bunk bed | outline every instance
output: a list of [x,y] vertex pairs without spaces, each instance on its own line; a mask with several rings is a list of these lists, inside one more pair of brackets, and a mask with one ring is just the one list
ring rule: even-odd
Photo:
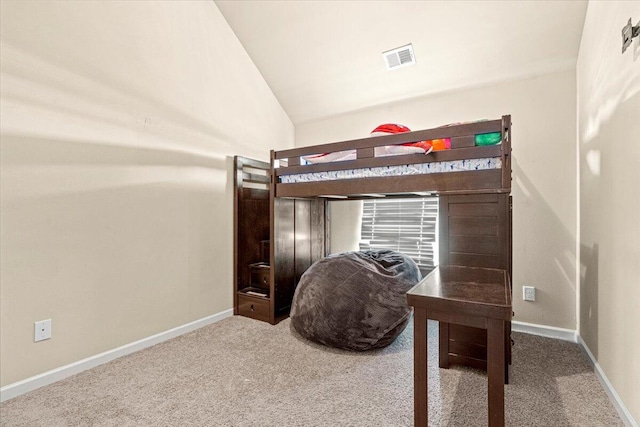
[[[330,221],[328,201],[377,197],[439,197],[439,248],[440,264],[504,269],[511,273],[511,118],[507,115],[499,119],[451,125],[436,128],[277,151],[271,150],[268,188],[260,196],[264,207],[259,211],[245,210],[243,214],[269,215],[269,229],[254,244],[268,242],[268,254],[261,257],[265,282],[263,295],[247,295],[253,288],[251,283],[240,283],[249,275],[246,265],[236,263],[236,294],[244,308],[239,310],[236,303],[236,313],[275,323],[287,316],[295,289],[301,275],[310,265],[330,253],[329,235]],[[486,369],[486,331],[446,324],[440,324],[441,351],[447,351],[449,363],[458,363]],[[451,149],[432,152],[381,156],[382,148],[438,139],[448,139]],[[349,152],[348,160],[309,164],[308,159],[327,154]],[[478,145],[479,136],[500,135],[495,145]],[[238,197],[251,193],[236,182]],[[236,245],[236,258],[241,257],[238,247],[253,244],[245,240]],[[236,170],[238,179],[252,175]],[[269,195],[268,213],[264,200]],[[243,218],[249,224],[255,223],[249,218]]]
[[[501,119],[446,126],[433,129],[395,134],[272,152],[271,157],[274,197],[333,197],[364,198],[372,194],[412,196],[430,194],[510,193],[511,184],[510,145],[510,116],[505,116]],[[375,148],[437,139],[451,139],[451,149],[422,154],[413,154],[376,157]],[[350,150],[356,151],[356,159],[347,161],[312,164],[302,164],[304,157],[325,153],[341,152]],[[476,146],[476,135],[500,133],[501,143],[493,145]]]

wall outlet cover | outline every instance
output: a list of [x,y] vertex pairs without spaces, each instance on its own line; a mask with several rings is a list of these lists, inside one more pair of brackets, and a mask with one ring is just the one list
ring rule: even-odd
[[34,341],[37,342],[44,340],[50,339],[51,337],[52,322],[51,318],[46,320],[40,321],[35,322]]
[[535,297],[536,291],[535,293],[536,289],[535,287],[527,286],[523,286],[523,300],[528,301],[535,301],[536,295]]

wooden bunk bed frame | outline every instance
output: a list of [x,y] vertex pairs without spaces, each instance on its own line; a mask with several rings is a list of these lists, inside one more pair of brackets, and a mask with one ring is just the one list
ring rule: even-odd
[[[352,198],[367,198],[366,194],[375,194],[416,196],[412,193],[449,194],[499,193],[510,193],[511,185],[511,165],[510,116],[503,116],[502,119],[449,126],[432,129],[312,146],[271,152],[272,188],[275,197],[317,197],[322,195],[345,196]],[[500,169],[425,174],[417,175],[392,176],[300,183],[280,183],[280,177],[290,174],[321,172],[388,166],[407,165],[446,161],[486,158],[500,157],[502,165]],[[451,149],[433,152],[427,155],[417,154],[378,157],[374,156],[375,147],[392,145],[451,137]],[[357,160],[309,165],[300,165],[300,157],[322,153],[356,150]],[[502,144],[483,146],[475,146],[475,135],[498,132],[502,134]],[[286,161],[286,165],[280,165]]]
[[[235,313],[274,323],[287,317],[295,289],[301,275],[310,265],[330,253],[328,200],[363,199],[374,197],[421,197],[435,195],[439,197],[439,248],[441,265],[459,265],[505,269],[511,277],[511,117],[507,115],[500,119],[448,126],[431,129],[271,152],[268,189],[258,195],[262,201],[269,194],[269,231],[268,270],[269,284],[266,297],[262,298],[246,294],[243,290],[252,288],[240,284],[249,273],[245,265],[236,264]],[[424,163],[493,158],[500,158],[501,168],[493,169],[345,179],[292,183],[280,182],[285,175],[340,171],[391,166],[418,165]],[[462,326],[440,324],[440,349],[450,364],[462,364],[486,370],[486,331]],[[378,147],[444,138],[451,138],[451,149],[429,153],[376,157],[374,150]],[[237,178],[236,225],[240,214],[256,213],[265,216],[266,204],[260,201],[260,212],[255,211],[251,201],[242,199],[242,194],[257,194],[242,188],[242,176],[253,176],[237,169]],[[301,164],[301,157],[355,149],[356,160],[316,164]],[[500,132],[502,142],[496,145],[475,146],[475,135]],[[245,247],[265,238],[265,230],[254,241],[243,242],[236,231],[236,258],[244,256],[238,252],[248,253]],[[507,360],[510,364],[510,328],[504,339],[508,342]]]

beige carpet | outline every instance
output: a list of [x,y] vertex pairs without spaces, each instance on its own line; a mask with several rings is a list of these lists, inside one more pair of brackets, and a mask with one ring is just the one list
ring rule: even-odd
[[[368,426],[413,426],[412,325],[388,348],[371,353],[352,353],[325,348],[305,341],[291,331],[288,320],[275,326],[236,316],[5,402],[0,407],[1,426]],[[623,426],[583,354],[576,344],[523,334],[514,333],[515,342],[511,384],[506,387],[506,417],[508,426]],[[430,426],[486,426],[486,382],[483,373],[463,368],[437,369],[437,326],[436,322],[429,324],[430,352],[429,388]]]

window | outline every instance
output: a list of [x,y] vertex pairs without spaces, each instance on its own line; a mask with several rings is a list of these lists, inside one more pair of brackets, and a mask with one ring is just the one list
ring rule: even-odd
[[363,209],[360,250],[390,249],[409,255],[418,265],[424,276],[437,265],[437,227],[438,197],[426,197],[424,198],[400,199],[369,199],[363,201]]

